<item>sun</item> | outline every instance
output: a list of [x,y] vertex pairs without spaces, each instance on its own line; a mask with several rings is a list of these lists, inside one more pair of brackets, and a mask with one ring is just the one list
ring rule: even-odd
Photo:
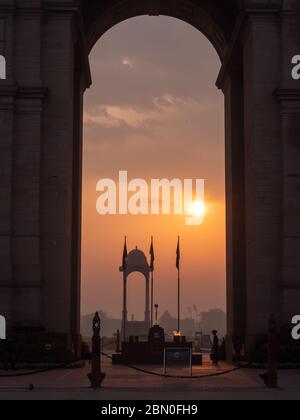
[[206,211],[206,210],[204,202],[198,201],[196,201],[192,203],[191,202],[188,213],[193,216],[199,218],[204,218]]

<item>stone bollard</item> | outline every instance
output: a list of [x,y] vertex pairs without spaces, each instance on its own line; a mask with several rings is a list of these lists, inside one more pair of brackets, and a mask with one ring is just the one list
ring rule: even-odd
[[95,389],[100,388],[104,379],[106,375],[101,370],[101,336],[100,338],[101,321],[98,313],[96,313],[93,322],[93,328],[92,349],[91,372],[88,376],[91,383],[91,387]]

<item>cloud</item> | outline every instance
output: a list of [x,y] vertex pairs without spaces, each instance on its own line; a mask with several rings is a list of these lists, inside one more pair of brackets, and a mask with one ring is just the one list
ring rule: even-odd
[[92,51],[90,57],[93,82],[93,87],[86,92],[85,101],[89,106],[104,105],[130,106],[148,108],[153,104],[149,91],[153,97],[159,96],[164,92],[171,92],[174,96],[187,99],[192,98],[198,101],[211,99],[213,95],[216,99],[219,94],[215,84],[220,64],[218,56],[206,39],[199,31],[183,22],[173,19],[156,17],[152,19],[148,17],[141,17],[123,23],[116,26],[102,37]]
[[96,108],[92,113],[86,112],[84,114],[84,123],[87,124],[91,123],[102,126],[109,127],[119,127],[124,124],[132,128],[138,128],[154,120],[156,116],[156,113],[151,111],[140,111],[132,107],[121,106],[111,105],[104,105]]
[[[89,174],[99,174],[99,167],[104,174],[123,166],[124,158],[128,168],[136,168],[138,173],[151,172],[159,173],[163,176],[176,174],[179,167],[182,172],[198,174],[200,168],[202,174],[212,180],[222,179],[223,161],[223,95],[214,85],[218,67],[218,57],[201,34],[188,26],[182,29],[183,38],[177,34],[180,23],[168,20],[168,32],[165,26],[157,25],[153,39],[153,25],[147,24],[148,19],[141,19],[133,31],[131,25],[117,26],[111,33],[104,36],[92,53],[91,60],[94,84],[85,97],[84,130],[84,149]],[[135,36],[140,26],[147,28],[147,37],[143,31],[139,31],[140,37]]]
[[[124,159],[128,168],[139,168],[139,173],[150,171],[163,177],[168,175],[175,176],[179,167],[182,172],[188,173],[193,170],[196,177],[200,167],[201,171],[201,176],[216,180],[222,178],[223,162],[223,124],[222,101],[200,102],[193,99],[185,99],[170,93],[166,93],[151,98],[152,106],[148,109],[131,106],[100,105],[85,112],[84,121],[84,141],[85,156],[89,166],[89,172],[98,175],[100,166],[104,172],[110,173],[110,170],[122,167]],[[214,124],[210,118],[214,113]]]
[[84,124],[87,125],[93,124],[109,128],[114,128],[124,126],[124,125],[131,128],[137,128],[151,126],[174,118],[193,113],[195,109],[199,112],[211,109],[215,105],[208,103],[204,104],[190,98],[189,100],[170,94],[166,94],[159,96],[151,97],[151,105],[148,109],[127,105],[99,105],[84,112]]

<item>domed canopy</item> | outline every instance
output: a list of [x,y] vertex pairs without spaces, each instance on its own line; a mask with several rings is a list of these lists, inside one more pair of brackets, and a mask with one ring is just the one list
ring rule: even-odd
[[[150,290],[149,286],[150,280],[150,274],[151,270],[149,265],[145,254],[140,250],[136,246],[136,249],[129,252],[126,257],[126,261],[125,268],[123,272],[124,287],[123,302],[122,334],[124,341],[126,341],[131,335],[136,336],[142,336],[147,337],[150,326]],[[128,276],[133,273],[141,273],[144,278],[146,283],[145,292],[145,317],[144,321],[128,321],[127,312],[127,288]],[[124,247],[124,257],[127,253]]]
[[137,271],[138,272],[146,273],[150,271],[150,268],[147,259],[145,255],[142,251],[137,248],[136,249],[130,252],[127,257],[126,262],[126,271],[129,272]]

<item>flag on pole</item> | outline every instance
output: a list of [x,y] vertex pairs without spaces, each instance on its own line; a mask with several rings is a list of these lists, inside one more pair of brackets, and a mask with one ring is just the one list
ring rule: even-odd
[[180,251],[180,237],[178,237],[178,241],[176,255],[176,265],[178,271],[180,268],[180,260],[181,256]]
[[154,265],[155,257],[154,250],[153,237],[151,237],[151,245],[149,253],[150,251],[150,269],[152,273],[154,270]]
[[127,246],[127,237],[125,237],[124,248],[123,252],[122,267],[123,271],[125,271],[126,267],[126,260],[128,255]]

